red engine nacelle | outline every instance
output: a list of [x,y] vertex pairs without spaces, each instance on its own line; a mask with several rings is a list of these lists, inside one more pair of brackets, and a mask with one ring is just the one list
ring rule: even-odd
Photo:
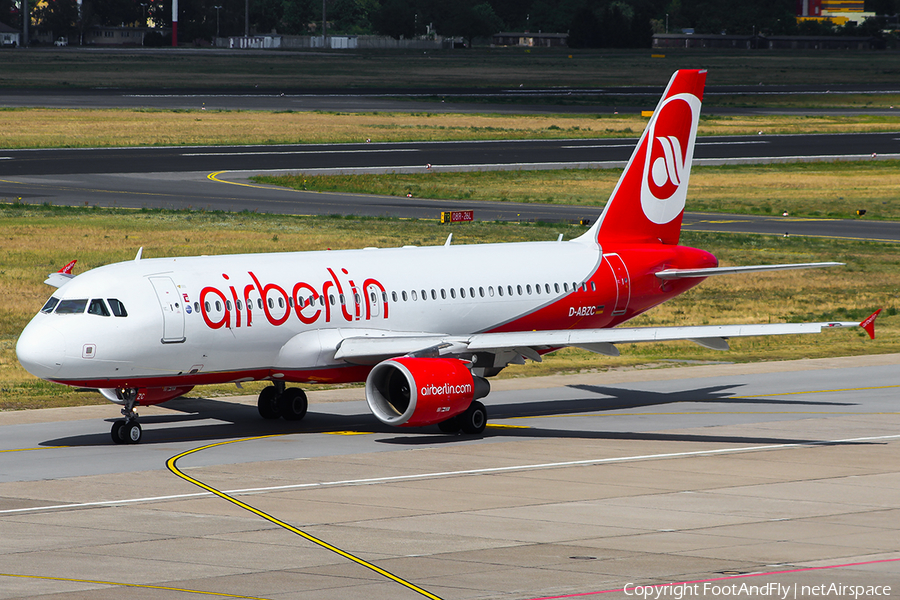
[[444,421],[465,411],[474,400],[486,396],[490,390],[490,383],[485,379],[473,376],[463,361],[449,358],[418,358],[402,357],[383,361],[373,368],[366,381],[366,399],[373,414],[383,423],[394,426],[426,426]]

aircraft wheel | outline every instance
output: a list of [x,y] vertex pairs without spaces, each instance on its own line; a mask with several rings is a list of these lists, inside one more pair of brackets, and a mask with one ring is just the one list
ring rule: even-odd
[[438,427],[441,432],[448,433],[456,433],[460,431],[461,427],[459,419],[455,416],[439,423],[438,422]]
[[125,422],[122,420],[118,420],[113,423],[111,430],[111,437],[113,442],[117,444],[124,444],[126,441],[124,428]]
[[279,412],[286,420],[293,421],[297,421],[303,419],[307,412],[308,406],[307,398],[304,391],[299,388],[287,388],[278,399],[277,407]]
[[133,420],[132,422],[123,424],[122,431],[125,439],[125,443],[130,444],[136,444],[140,442],[142,437],[142,429],[139,423]]
[[479,434],[483,432],[487,423],[487,412],[485,407],[480,401],[473,401],[468,409],[457,417],[459,421],[462,431],[467,434]]
[[258,397],[258,410],[260,415],[265,419],[276,419],[280,416],[278,408],[278,394],[275,386],[266,386],[260,393]]

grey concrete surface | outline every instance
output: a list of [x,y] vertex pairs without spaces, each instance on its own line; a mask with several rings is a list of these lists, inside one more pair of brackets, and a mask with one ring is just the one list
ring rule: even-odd
[[[705,581],[711,586],[782,584],[795,597],[822,597],[802,587],[824,584],[892,586],[891,596],[900,595],[900,429],[898,355],[741,365],[713,365],[499,381],[487,401],[492,427],[476,438],[442,435],[434,428],[388,431],[367,415],[359,389],[312,392],[311,421],[289,426],[256,419],[252,397],[223,400],[186,399],[143,411],[146,443],[119,447],[106,442],[113,405],[0,414],[0,598],[183,598],[208,593],[257,598],[418,598],[421,594],[228,501],[210,495],[165,469],[166,459],[209,443],[232,442],[180,458],[179,469],[196,479],[438,597],[534,599],[621,590],[623,586]],[[698,597],[724,597],[707,590],[698,582]]]

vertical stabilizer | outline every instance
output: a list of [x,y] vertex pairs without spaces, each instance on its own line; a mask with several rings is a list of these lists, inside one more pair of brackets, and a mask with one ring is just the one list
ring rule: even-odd
[[599,243],[604,249],[614,247],[620,243],[653,243],[678,244],[706,75],[706,70],[679,70],[673,76],[638,143],[601,216],[584,238]]

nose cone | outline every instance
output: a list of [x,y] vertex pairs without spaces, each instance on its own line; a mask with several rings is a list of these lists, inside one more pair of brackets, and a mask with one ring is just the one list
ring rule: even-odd
[[62,334],[47,323],[32,321],[24,330],[17,341],[16,350],[17,357],[22,366],[31,374],[43,379],[50,379],[58,372],[63,362],[65,347],[64,338]]

